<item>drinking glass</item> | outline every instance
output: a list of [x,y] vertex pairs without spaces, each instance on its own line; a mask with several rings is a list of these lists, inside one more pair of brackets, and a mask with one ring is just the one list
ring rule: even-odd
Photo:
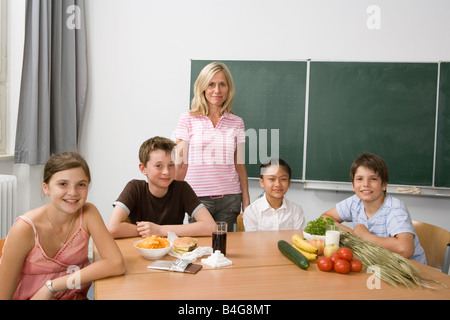
[[338,226],[337,226],[333,224],[330,224],[326,226],[326,235],[325,244],[328,245],[334,245],[332,244],[339,246],[340,234]]
[[222,254],[226,255],[226,251],[227,231],[227,222],[219,221],[216,222],[216,227],[212,234],[212,244],[213,252],[217,251],[215,250],[219,250]]

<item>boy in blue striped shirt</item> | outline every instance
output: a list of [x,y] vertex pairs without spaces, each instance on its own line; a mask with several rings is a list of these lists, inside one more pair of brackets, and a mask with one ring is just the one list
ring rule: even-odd
[[426,260],[425,254],[414,229],[409,212],[402,201],[385,193],[389,179],[388,167],[383,159],[373,154],[365,153],[356,158],[351,167],[350,174],[354,195],[338,203],[336,207],[322,214],[323,218],[330,217],[338,223],[347,222],[353,222],[353,230],[341,224],[342,230],[348,231],[364,239],[379,245],[391,251],[425,264]]

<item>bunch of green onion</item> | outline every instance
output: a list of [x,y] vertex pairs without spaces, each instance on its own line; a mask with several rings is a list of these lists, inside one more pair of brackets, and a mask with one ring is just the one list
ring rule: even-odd
[[365,270],[371,266],[377,266],[380,271],[380,279],[395,287],[402,285],[409,288],[420,287],[433,288],[426,281],[433,281],[446,287],[446,285],[434,280],[423,278],[419,271],[414,267],[408,259],[396,253],[390,251],[380,246],[349,233],[341,230],[340,241],[341,247],[345,247],[350,249],[353,251],[354,257],[360,260]]

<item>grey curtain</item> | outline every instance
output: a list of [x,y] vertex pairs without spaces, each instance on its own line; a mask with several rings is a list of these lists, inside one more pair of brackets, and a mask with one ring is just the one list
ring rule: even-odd
[[86,37],[84,14],[84,0],[27,0],[24,55],[15,149],[15,163],[42,164],[46,162],[51,154],[78,149],[78,134],[86,96],[87,76]]

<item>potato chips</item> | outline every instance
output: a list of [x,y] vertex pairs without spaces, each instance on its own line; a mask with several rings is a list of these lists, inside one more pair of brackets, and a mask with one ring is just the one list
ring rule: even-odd
[[155,236],[157,235],[152,235],[151,237],[147,237],[142,241],[140,243],[136,244],[137,247],[145,249],[161,249],[170,246],[170,242],[166,238]]

